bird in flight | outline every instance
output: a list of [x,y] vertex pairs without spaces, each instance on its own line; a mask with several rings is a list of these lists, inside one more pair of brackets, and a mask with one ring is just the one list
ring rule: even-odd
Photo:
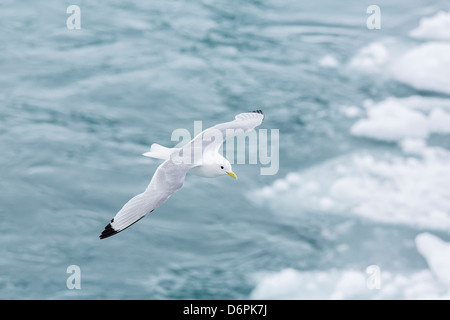
[[182,187],[187,173],[210,178],[227,175],[237,179],[236,175],[232,170],[230,162],[219,153],[219,149],[225,140],[238,134],[250,131],[261,124],[265,118],[261,109],[236,115],[234,120],[216,125],[201,132],[181,148],[167,148],[157,144],[152,145],[150,151],[143,154],[145,156],[165,160],[156,170],[146,190],[130,199],[114,217],[100,235],[100,239],[108,238],[126,229],[160,206],[174,193]]

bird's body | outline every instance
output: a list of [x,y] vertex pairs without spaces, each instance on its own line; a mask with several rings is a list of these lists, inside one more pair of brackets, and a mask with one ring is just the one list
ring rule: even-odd
[[151,150],[143,155],[164,160],[155,172],[150,183],[144,192],[137,195],[128,201],[105,228],[101,235],[100,239],[109,237],[127,228],[164,203],[171,195],[182,187],[187,173],[212,178],[228,174],[236,179],[228,160],[218,153],[219,148],[226,139],[241,133],[247,132],[261,124],[264,118],[262,111],[257,110],[237,115],[234,121],[219,124],[200,133],[186,145],[181,148],[167,148],[156,144],[152,145]]

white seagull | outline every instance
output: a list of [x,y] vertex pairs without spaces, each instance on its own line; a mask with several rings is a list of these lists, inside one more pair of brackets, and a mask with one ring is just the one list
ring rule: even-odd
[[156,170],[148,186],[144,192],[137,195],[128,201],[109,223],[99,237],[103,239],[114,235],[126,229],[160,206],[175,192],[182,187],[187,172],[197,175],[210,178],[227,175],[237,179],[229,161],[219,154],[218,150],[225,140],[238,134],[248,132],[263,123],[264,115],[261,109],[249,112],[242,113],[235,116],[235,120],[219,124],[201,132],[182,148],[167,148],[157,144],[153,144],[149,152],[142,154],[145,156],[165,160]]

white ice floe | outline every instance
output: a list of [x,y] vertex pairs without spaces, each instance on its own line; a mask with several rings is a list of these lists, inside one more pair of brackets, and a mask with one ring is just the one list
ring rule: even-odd
[[389,55],[388,50],[384,44],[378,42],[374,42],[363,48],[349,61],[349,66],[356,69],[367,72],[374,72],[379,71],[381,66],[382,66],[388,61]]
[[348,295],[354,295],[365,290],[365,276],[360,272],[352,270],[340,271],[336,270],[322,271],[299,271],[291,268],[287,268],[277,273],[261,276],[256,287],[251,294],[250,298],[255,299],[292,299],[343,299],[348,298]]
[[442,240],[436,236],[429,233],[422,233],[417,236],[415,240],[416,242],[416,246],[418,250],[426,260],[430,268],[439,281],[450,287],[450,243],[446,242]]
[[430,129],[434,132],[444,134],[449,134],[450,132],[450,113],[443,110],[444,109],[437,108],[432,111],[429,117],[429,121]]
[[407,98],[389,98],[378,103],[374,103],[367,107],[367,117],[359,120],[352,126],[351,133],[356,136],[391,142],[400,142],[405,139],[425,140],[431,133],[442,134],[446,134],[450,133],[450,110],[450,99],[426,98],[414,96]]
[[408,44],[392,39],[385,39],[379,42],[373,42],[362,48],[355,54],[348,64],[349,67],[363,73],[377,73],[384,76],[393,78],[398,81],[406,84],[418,90],[422,90],[450,94],[450,41],[450,12],[439,12],[435,16],[422,19],[418,27],[410,32],[410,36],[425,39],[432,41],[417,45],[407,48],[412,44]]
[[[366,101],[361,109],[339,109],[347,117],[359,116],[365,111],[367,115],[351,126],[351,132],[354,136],[397,143],[399,148],[383,154],[371,150],[359,151],[330,160],[299,172],[292,172],[270,185],[251,192],[248,197],[257,204],[269,208],[276,214],[293,217],[301,215],[332,214],[359,218],[392,225],[402,225],[421,230],[450,231],[450,151],[439,147],[431,147],[426,144],[432,134],[450,135],[450,99],[413,96],[406,98],[389,98],[380,102]],[[416,248],[429,266],[421,270],[390,271],[381,269],[381,284],[379,290],[369,290],[367,283],[368,275],[364,271],[350,268],[306,271],[287,268],[278,272],[258,275],[256,286],[250,295],[251,299],[450,299],[450,243],[428,232],[421,232],[415,238]],[[417,45],[412,48],[389,47],[380,42],[372,43],[358,51],[347,65],[361,72],[383,74],[419,90],[450,94],[450,24],[450,13],[441,12],[432,17],[422,19],[417,28],[409,33],[412,37],[434,41]]]
[[429,136],[428,121],[426,116],[420,112],[411,109],[403,105],[396,100],[390,100],[388,99],[367,110],[367,118],[362,119],[355,123],[351,129],[351,133],[356,136],[367,137],[378,140],[389,141],[395,142],[406,138],[425,139]]
[[450,12],[441,11],[430,17],[425,17],[420,20],[419,26],[411,31],[410,34],[412,37],[424,39],[429,39],[450,40]]
[[407,138],[399,142],[399,144],[404,154],[409,155],[422,155],[427,150],[427,146],[425,140],[421,139],[415,139]]
[[304,214],[319,213],[349,215],[389,224],[399,224],[421,229],[432,229],[450,231],[450,152],[443,148],[427,146],[427,138],[432,134],[450,134],[450,99],[413,96],[406,98],[390,98],[378,103],[364,103],[368,116],[357,121],[351,129],[352,134],[368,138],[398,143],[399,149],[392,149],[392,153],[381,153],[369,150],[359,151],[330,160],[299,172],[293,172],[269,185],[249,193],[249,199],[259,205],[270,208],[274,213],[292,217]]
[[450,161],[450,152],[443,149],[427,147],[419,143],[410,141],[410,145],[405,147],[421,153],[419,157],[404,157],[397,155],[383,155],[373,152],[359,152],[334,159],[298,173],[290,173],[284,178],[276,180],[273,184],[251,192],[248,197],[258,205],[271,208],[274,213],[292,217],[304,214],[315,214],[319,213],[349,215],[384,223],[405,225],[420,229],[432,229],[450,231]]
[[348,269],[340,270],[335,269],[320,271],[303,271],[287,268],[275,273],[258,275],[256,285],[249,298],[254,299],[450,299],[450,244],[429,233],[421,233],[416,238],[416,244],[418,251],[424,256],[430,268],[412,272],[400,273],[382,269],[379,270],[379,287],[369,286],[369,278],[375,275],[372,273],[367,273],[363,270]]
[[353,118],[358,117],[361,113],[361,109],[356,106],[341,106],[339,110],[342,113],[348,118]]
[[423,44],[406,52],[395,61],[392,67],[392,74],[395,79],[411,86],[417,89],[437,92],[441,92],[446,94],[450,94],[450,43],[432,42]]
[[380,289],[369,289],[366,283],[368,276],[365,272],[351,269],[345,270],[313,271],[300,271],[293,269],[284,269],[277,273],[261,276],[255,288],[250,295],[251,299],[289,300],[306,299],[388,299],[440,299],[449,300],[450,294],[448,287],[439,282],[431,271],[426,269],[408,274],[403,274],[386,271],[381,271]]
[[390,98],[378,103],[368,102],[364,104],[368,116],[357,121],[351,129],[352,134],[372,139],[396,142],[400,147],[397,153],[380,154],[374,151],[359,151],[330,160],[300,172],[293,172],[269,185],[250,193],[249,198],[257,204],[272,209],[274,213],[294,217],[301,214],[310,214],[315,212],[357,216],[374,221],[392,224],[400,224],[421,229],[450,230],[450,152],[443,148],[427,146],[427,138],[432,134],[450,134],[450,99],[413,96],[406,98]]
[[333,55],[326,55],[321,58],[318,63],[319,63],[320,66],[327,68],[335,68],[339,66],[340,64]]

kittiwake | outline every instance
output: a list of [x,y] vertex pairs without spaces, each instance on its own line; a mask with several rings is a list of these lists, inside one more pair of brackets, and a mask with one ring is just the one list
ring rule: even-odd
[[227,175],[237,179],[236,175],[232,170],[230,162],[218,153],[219,149],[225,140],[238,134],[248,132],[261,124],[265,118],[261,109],[236,115],[235,120],[219,124],[205,130],[200,133],[184,146],[180,148],[167,148],[157,144],[153,144],[149,152],[142,154],[145,156],[165,160],[156,170],[146,190],[129,200],[107,225],[99,237],[103,239],[114,235],[126,229],[163,204],[171,195],[182,187],[187,173],[210,178]]

